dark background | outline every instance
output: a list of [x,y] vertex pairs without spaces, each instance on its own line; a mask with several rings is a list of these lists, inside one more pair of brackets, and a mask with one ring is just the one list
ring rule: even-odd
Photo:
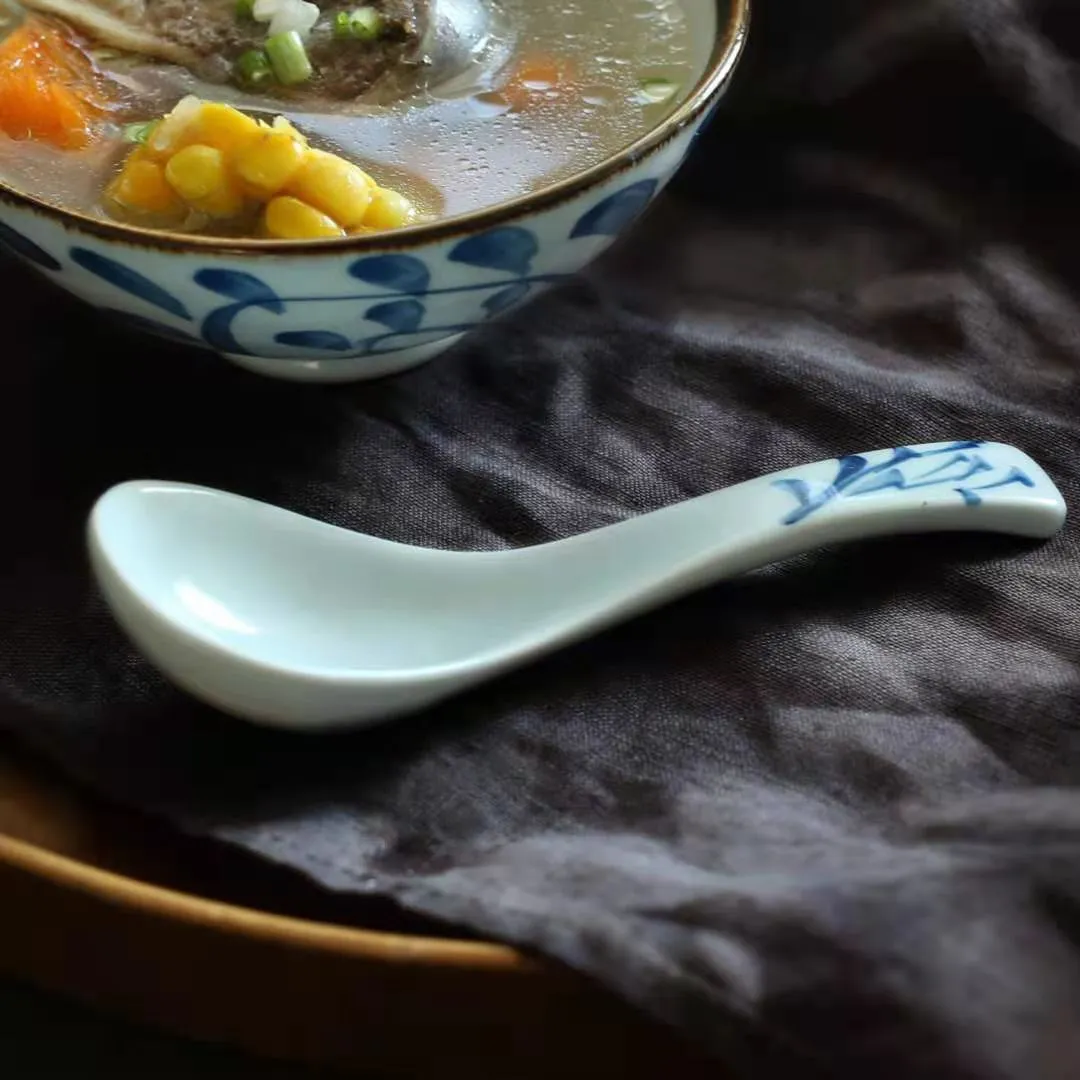
[[313,1080],[329,1075],[324,1072],[253,1060],[220,1048],[193,1044],[141,1029],[10,980],[0,979],[0,1069],[5,1075],[22,1080],[74,1078],[89,1080],[141,1077],[154,1080]]

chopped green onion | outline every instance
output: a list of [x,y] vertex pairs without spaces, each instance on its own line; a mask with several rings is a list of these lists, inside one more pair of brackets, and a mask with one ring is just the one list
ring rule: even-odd
[[241,21],[249,21],[254,19],[254,6],[255,0],[236,0],[235,11],[236,18]]
[[301,36],[294,30],[268,37],[265,43],[266,54],[274,74],[279,82],[286,86],[299,84],[311,78],[313,69]]
[[374,41],[381,36],[384,28],[383,17],[377,9],[371,6],[364,6],[349,12],[339,12],[334,18],[334,36],[340,40]]
[[242,54],[236,61],[234,67],[234,73],[238,82],[243,86],[253,89],[258,89],[266,86],[274,81],[274,71],[267,55],[263,50],[253,49]]
[[383,18],[378,10],[370,6],[364,6],[354,10],[350,15],[350,23],[353,36],[361,40],[371,41],[377,39],[383,31]]
[[122,133],[124,141],[130,143],[145,145],[160,121],[154,120],[129,124],[124,126]]
[[667,101],[676,94],[678,87],[674,82],[665,78],[650,78],[642,81],[640,85],[639,97],[643,104],[659,104]]

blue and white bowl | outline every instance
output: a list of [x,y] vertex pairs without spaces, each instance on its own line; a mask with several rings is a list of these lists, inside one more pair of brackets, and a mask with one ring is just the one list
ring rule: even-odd
[[537,193],[478,212],[375,237],[297,243],[223,240],[147,231],[61,210],[0,184],[0,244],[76,296],[148,332],[215,351],[243,367],[270,376],[305,381],[346,381],[378,377],[419,365],[445,350],[470,330],[533,297],[549,285],[583,269],[643,212],[679,168],[694,138],[727,89],[745,44],[750,0],[718,0],[717,37],[706,73],[678,109],[640,140],[599,165]]

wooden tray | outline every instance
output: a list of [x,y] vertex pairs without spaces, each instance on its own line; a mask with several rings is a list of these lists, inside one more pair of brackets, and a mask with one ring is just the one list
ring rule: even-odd
[[644,1079],[672,1069],[683,1080],[718,1075],[716,1062],[707,1062],[673,1036],[573,972],[495,944],[461,938],[377,904],[325,893],[299,877],[228,850],[184,840],[166,829],[79,795],[42,764],[0,741],[0,971],[173,1033],[296,1062],[412,1077],[461,1076],[515,1080],[559,1074]]

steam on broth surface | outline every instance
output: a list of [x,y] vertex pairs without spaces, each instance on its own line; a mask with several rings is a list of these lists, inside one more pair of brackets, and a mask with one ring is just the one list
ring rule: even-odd
[[[712,0],[568,0],[551,6],[531,0],[490,0],[490,32],[476,44],[469,66],[445,72],[432,62],[422,17],[435,0],[390,0],[359,8],[300,0],[239,0],[222,9],[222,0],[26,0],[31,12],[0,2],[0,180],[37,197],[83,213],[177,231],[286,238],[268,226],[270,200],[286,198],[276,209],[293,211],[301,188],[320,205],[338,205],[313,177],[359,192],[367,182],[372,210],[365,218],[354,205],[310,236],[288,214],[276,216],[301,238],[371,232],[430,218],[468,213],[535,190],[597,164],[647,131],[685,97],[704,68],[716,33]],[[189,67],[161,58],[162,48],[123,52],[88,37],[96,7],[116,18],[181,4],[191,20],[205,14],[208,26],[229,51],[191,58]],[[298,3],[319,20],[301,37],[312,72],[293,84],[270,78],[255,88],[238,73],[237,49],[252,50],[271,25],[251,19],[252,4]],[[28,90],[13,97],[3,51],[15,44],[47,72],[35,84],[40,112],[32,122],[22,116]],[[193,130],[159,153],[148,134],[179,130],[170,113],[217,123],[208,153],[189,151]],[[202,190],[204,176],[216,176],[233,194],[170,206],[166,184],[186,178],[188,194]],[[136,172],[144,187],[130,187],[169,213],[124,213],[112,196]],[[341,39],[343,20],[374,11],[382,18],[383,41]],[[257,171],[251,160],[270,161],[278,150],[304,164],[277,192],[270,189],[286,171]],[[54,51],[77,72],[62,79],[75,101],[53,97],[48,71]],[[64,146],[65,126],[81,112],[86,131]],[[77,25],[37,9],[85,10]],[[36,35],[45,43],[45,59],[18,38]],[[141,34],[155,29],[148,23],[134,27]],[[254,187],[240,173],[258,178]]]

